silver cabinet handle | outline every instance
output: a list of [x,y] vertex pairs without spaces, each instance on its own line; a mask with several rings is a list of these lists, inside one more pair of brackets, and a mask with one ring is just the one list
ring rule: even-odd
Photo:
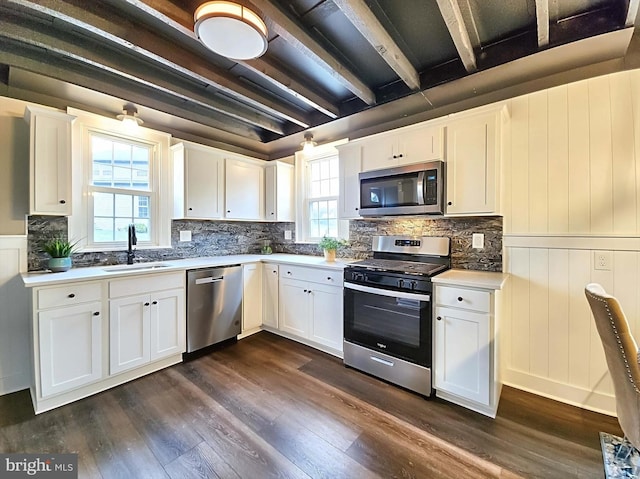
[[370,356],[370,359],[376,362],[383,364],[387,366],[393,367],[394,366],[394,362],[390,361],[380,358],[374,356]]
[[224,276],[216,278],[212,277],[209,277],[197,279],[196,278],[195,284],[205,284],[219,282],[223,280]]

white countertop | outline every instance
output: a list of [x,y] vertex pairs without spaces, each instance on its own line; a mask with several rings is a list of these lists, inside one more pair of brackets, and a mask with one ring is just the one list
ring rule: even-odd
[[505,273],[458,269],[450,269],[432,278],[432,283],[437,284],[465,286],[484,289],[499,290],[503,288],[510,274]]
[[[66,272],[54,273],[47,271],[22,273],[23,283],[28,287],[42,286],[74,281],[98,280],[129,276],[180,271],[193,269],[259,262],[266,262],[308,266],[329,269],[342,269],[352,260],[340,258],[333,262],[326,262],[323,256],[284,254],[258,255],[253,254],[220,256],[193,258],[145,263],[137,263],[133,265],[105,265],[89,267],[73,268]],[[154,265],[163,265],[156,269],[127,269],[127,267],[136,268]]]

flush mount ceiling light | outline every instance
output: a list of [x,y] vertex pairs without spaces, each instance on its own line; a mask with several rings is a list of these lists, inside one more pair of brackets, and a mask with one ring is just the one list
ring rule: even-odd
[[238,60],[245,60],[257,58],[264,54],[267,48],[267,29],[263,20],[254,12],[248,8],[235,2],[225,1],[212,1],[202,4],[195,12],[194,17],[195,23],[194,30],[196,35],[205,46],[214,52],[225,57]]
[[123,108],[122,114],[117,115],[116,118],[121,121],[127,127],[138,127],[144,123],[142,119],[138,117],[137,109],[132,105],[125,105]]
[[307,153],[313,150],[317,144],[313,139],[313,134],[309,133],[305,133],[304,138],[306,139],[300,144],[302,147],[304,152]]

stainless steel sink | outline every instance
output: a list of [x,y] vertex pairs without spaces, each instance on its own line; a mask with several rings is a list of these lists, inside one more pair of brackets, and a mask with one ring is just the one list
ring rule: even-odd
[[124,272],[129,271],[140,271],[161,269],[166,268],[172,266],[169,264],[149,263],[143,264],[123,265],[116,265],[103,268],[103,271],[110,273]]

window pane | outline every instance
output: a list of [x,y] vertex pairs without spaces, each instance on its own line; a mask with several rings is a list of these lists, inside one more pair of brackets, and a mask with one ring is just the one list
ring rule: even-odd
[[113,209],[114,195],[107,193],[96,192],[93,194],[94,204],[94,216],[108,216],[112,217],[114,213]]
[[319,236],[329,235],[328,220],[324,219],[322,219],[318,221],[319,233],[318,237]]
[[96,217],[94,220],[94,230],[93,234],[94,238],[94,242],[108,242],[113,241],[114,236],[113,225],[113,218],[100,218]]
[[316,181],[320,179],[320,167],[319,162],[315,161],[311,163],[311,168],[310,177],[311,181]]
[[329,176],[329,162],[328,160],[324,160],[320,162],[320,174],[322,179],[328,178]]
[[130,167],[131,165],[132,149],[131,145],[119,142],[113,142],[114,159],[114,163],[122,166],[126,166]]
[[310,224],[310,236],[313,237],[321,237],[319,229],[318,221],[311,221]]
[[135,219],[134,223],[136,230],[137,241],[150,241],[150,219]]
[[320,188],[320,181],[312,181],[311,184],[310,198],[313,198],[318,197],[321,195]]
[[133,218],[133,197],[130,195],[115,195],[115,216],[120,217],[128,217],[129,219]]
[[139,167],[139,166],[144,164],[148,164],[149,160],[149,148],[140,146],[134,145],[132,151],[132,160],[135,167]]
[[335,237],[339,236],[338,235],[338,221],[336,220],[331,220],[329,223],[329,231],[328,236]]
[[318,202],[319,211],[318,213],[318,217],[322,219],[326,219],[328,215],[327,201],[320,201],[322,202]]
[[142,196],[135,196],[134,199],[134,217],[139,218],[150,218],[149,203],[149,198]]
[[338,178],[332,178],[330,181],[330,190],[328,195],[331,196],[338,196],[339,194],[339,185]]
[[114,237],[115,241],[124,242],[128,242],[128,226],[132,223],[132,219],[130,217],[126,218],[119,218],[115,217],[115,235]]
[[106,163],[111,164],[112,156],[112,147],[111,142],[103,138],[96,136],[92,136],[91,141],[92,157],[94,162],[99,163]]
[[320,188],[322,197],[323,196],[328,196],[331,194],[330,191],[330,180],[323,180],[321,183],[321,188]]
[[337,200],[331,200],[327,202],[328,204],[328,217],[333,219],[337,219],[338,218],[337,209]]

